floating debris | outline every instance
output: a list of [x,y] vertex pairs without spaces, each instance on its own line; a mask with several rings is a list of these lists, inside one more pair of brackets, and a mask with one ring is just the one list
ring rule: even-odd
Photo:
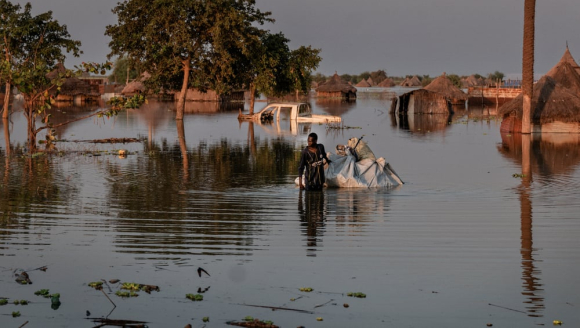
[[303,287],[298,289],[301,291],[304,292],[312,292],[313,290],[313,288],[309,287]]
[[186,298],[191,300],[194,301],[203,301],[203,295],[199,294],[186,294]]
[[348,293],[347,296],[351,297],[362,298],[366,298],[366,294],[359,292],[355,292],[357,293]]
[[259,319],[251,317],[252,316],[248,316],[244,318],[242,322],[230,321],[226,323],[229,325],[242,327],[255,328],[278,328],[273,322],[269,320],[265,320],[263,321]]

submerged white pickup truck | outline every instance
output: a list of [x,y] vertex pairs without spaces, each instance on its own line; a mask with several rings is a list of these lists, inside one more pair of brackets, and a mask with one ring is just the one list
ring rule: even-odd
[[251,115],[249,114],[239,114],[238,119],[243,120],[252,120],[260,122],[286,120],[295,121],[298,123],[322,123],[341,122],[341,117],[337,116],[317,114],[312,114],[310,106],[306,103],[271,103],[265,106],[266,107],[257,113]]

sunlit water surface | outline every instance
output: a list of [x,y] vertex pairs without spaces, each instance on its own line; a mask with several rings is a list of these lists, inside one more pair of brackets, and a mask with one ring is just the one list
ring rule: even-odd
[[[346,129],[327,129],[323,124],[292,126],[287,122],[265,126],[237,121],[238,108],[221,109],[205,104],[191,104],[182,128],[175,122],[171,104],[153,102],[142,109],[123,113],[113,121],[84,120],[57,131],[61,155],[26,157],[25,121],[21,113],[14,113],[9,124],[11,152],[7,153],[5,125],[0,126],[0,297],[8,298],[9,304],[0,307],[0,327],[67,327],[98,327],[90,318],[103,318],[146,321],[149,327],[225,327],[227,322],[250,316],[286,327],[482,327],[489,323],[496,327],[528,327],[551,324],[557,319],[572,327],[580,323],[580,237],[580,176],[578,169],[580,154],[577,137],[529,139],[499,133],[499,121],[482,109],[461,110],[451,117],[419,116],[401,120],[389,115],[390,93],[362,93],[355,103],[311,99],[314,112],[341,115]],[[352,137],[363,136],[378,157],[385,157],[406,184],[390,190],[348,190],[328,189],[320,193],[301,192],[294,184],[299,154],[309,132],[316,132],[328,151]],[[102,293],[86,285],[100,279],[155,285],[161,290],[125,299],[114,295],[121,285],[108,283]],[[123,144],[96,144],[71,141],[111,138],[141,138],[142,142]],[[60,294],[61,306],[53,311],[50,300],[33,294],[41,288]],[[61,108],[55,120],[82,115],[93,108]],[[19,285],[12,274],[17,269],[27,270],[33,285]],[[189,301],[184,295],[204,292],[202,302]],[[347,297],[349,292],[365,292],[366,299]],[[119,148],[130,150],[126,159],[115,154]],[[13,305],[14,299],[31,301],[29,305]],[[199,266],[211,274],[198,277]],[[313,287],[313,292],[300,292],[301,287]],[[13,318],[12,311],[20,311],[21,317]]]

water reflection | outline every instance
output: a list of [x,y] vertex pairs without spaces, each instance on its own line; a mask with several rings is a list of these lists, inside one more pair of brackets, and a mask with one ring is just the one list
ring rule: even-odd
[[337,116],[341,116],[347,113],[351,110],[356,106],[356,100],[349,100],[338,98],[316,98],[315,104],[317,108],[321,109],[323,111],[328,114]]
[[298,201],[298,210],[300,218],[302,230],[306,237],[306,242],[307,256],[316,256],[316,252],[319,247],[321,247],[322,237],[324,233],[326,214],[325,191],[307,191],[300,190]]
[[453,114],[440,114],[418,115],[399,115],[391,113],[392,126],[397,126],[399,129],[410,132],[417,136],[422,136],[434,132],[440,132],[444,133],[452,121]]
[[[178,123],[179,142],[173,145],[165,143],[155,144],[147,151],[149,156],[136,158],[128,163],[110,162],[104,166],[108,180],[108,207],[118,215],[115,223],[117,246],[121,252],[144,254],[151,256],[179,257],[202,251],[206,254],[249,254],[253,249],[254,239],[260,235],[256,230],[260,222],[266,219],[261,212],[277,213],[284,204],[267,201],[271,194],[253,193],[251,189],[263,188],[268,185],[287,184],[287,177],[295,174],[298,159],[295,150],[281,139],[256,141],[254,152],[251,145],[241,145],[225,139],[215,144],[200,143],[194,148],[187,149],[182,131],[183,127]],[[236,189],[242,189],[246,192],[231,192]]]
[[[522,166],[522,182],[517,191],[520,199],[521,227],[521,246],[522,288],[528,315],[534,317],[542,317],[545,307],[544,290],[541,278],[541,272],[537,267],[539,252],[533,243],[533,215],[532,196],[536,194],[542,196],[542,201],[552,205],[555,195],[567,194],[575,190],[576,186],[570,185],[569,181],[573,173],[580,163],[579,136],[575,134],[543,134],[539,135],[501,134],[502,143],[497,150],[504,156]],[[535,184],[540,188],[534,188]]]

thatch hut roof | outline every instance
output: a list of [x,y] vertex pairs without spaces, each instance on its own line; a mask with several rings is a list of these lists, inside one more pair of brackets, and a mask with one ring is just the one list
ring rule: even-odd
[[144,81],[150,78],[152,76],[147,72],[143,72],[139,78],[129,83],[125,86],[121,92],[121,94],[126,95],[131,95],[137,93],[143,93],[147,90],[143,82]]
[[366,80],[363,79],[354,86],[359,87],[371,87],[371,83],[370,85]]
[[391,78],[387,78],[378,84],[379,87],[393,87],[395,85],[393,80]]
[[375,86],[376,84],[370,76],[369,77],[366,81],[371,87]]
[[[545,75],[534,85],[533,96],[532,102],[534,106],[531,113],[533,123],[545,124],[557,121],[567,123],[580,122],[580,97],[578,94],[558,83],[551,76]],[[498,114],[504,117],[514,115],[517,119],[521,120],[523,111],[523,93],[517,97],[499,108]],[[565,63],[564,68],[565,66],[570,74],[573,72],[569,63]]]
[[546,75],[552,77],[556,82],[564,87],[569,89],[579,95],[580,95],[580,77],[578,69],[580,69],[570,54],[569,50],[567,48],[564,55],[561,59]]
[[565,63],[569,63],[574,69],[576,73],[580,74],[580,67],[574,59],[571,54],[568,48],[568,46],[566,46],[566,50],[558,64],[551,69],[547,74],[547,75],[552,76],[554,75],[554,71],[558,68],[557,67]]
[[471,87],[477,86],[481,86],[485,84],[485,82],[483,78],[476,78],[475,75],[470,75],[470,76],[465,78],[461,80],[462,86],[466,88]]
[[316,88],[318,87],[318,83],[315,81],[311,81],[311,88],[317,89]]
[[321,82],[316,90],[318,92],[337,92],[350,93],[348,92],[356,93],[356,88],[349,84],[345,81],[341,79],[339,75],[336,72],[329,80],[323,83]]
[[450,100],[467,100],[467,95],[462,91],[458,88],[447,78],[445,72],[444,74],[435,79],[428,85],[424,89],[429,91],[438,93]]
[[[95,96],[99,94],[91,90],[90,84],[86,82],[75,77],[66,78],[60,88],[59,94],[68,96],[85,95]],[[62,63],[58,63],[54,69],[45,76],[50,80],[57,78],[58,74],[66,73],[66,68]],[[56,93],[56,90],[51,93]]]
[[411,78],[406,78],[400,85],[400,86],[411,87],[418,87],[422,86],[422,84],[418,77],[416,75]]

